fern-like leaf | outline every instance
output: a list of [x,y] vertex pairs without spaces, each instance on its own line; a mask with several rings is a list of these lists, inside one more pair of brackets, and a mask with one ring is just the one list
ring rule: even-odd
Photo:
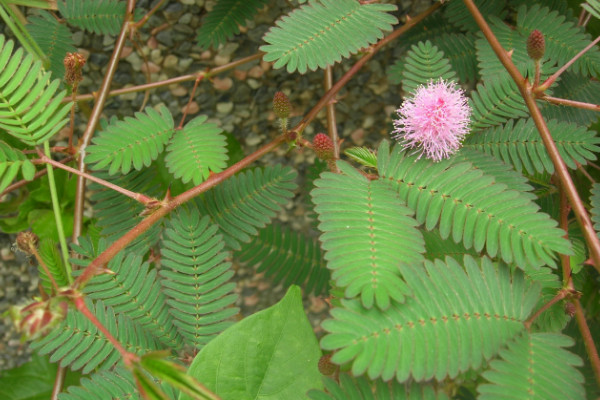
[[[41,257],[57,285],[60,288],[68,285],[69,281],[61,256],[54,241],[50,239],[46,239],[41,241],[38,251]],[[53,293],[53,288],[51,281],[46,272],[39,264],[38,269],[41,282],[44,289],[47,293]]]
[[24,155],[19,151],[14,149],[2,140],[0,140],[0,192],[1,192],[8,187],[20,171],[24,179],[28,180],[32,180],[35,174],[36,169],[32,162]]
[[422,234],[424,238],[426,251],[425,254],[426,259],[433,261],[437,259],[444,259],[449,256],[457,260],[462,260],[465,255],[469,255],[476,257],[479,255],[474,249],[467,249],[460,243],[455,243],[451,238],[442,238],[438,230],[435,229],[430,231],[424,230]]
[[132,400],[140,398],[134,381],[131,372],[122,366],[118,366],[113,371],[105,370],[101,370],[88,377],[81,378],[80,386],[71,386],[64,392],[59,394],[58,400],[97,400],[120,399],[127,399]]
[[425,261],[425,265],[404,264],[400,266],[408,286],[414,291],[404,304],[394,303],[386,312],[374,309],[366,310],[357,300],[343,300],[343,308],[334,308],[331,312],[333,319],[324,321],[323,328],[329,333],[321,341],[321,348],[336,351],[331,360],[337,364],[344,364],[352,361],[352,373],[357,376],[366,373],[372,379],[380,377],[387,381],[395,377],[400,382],[405,382],[412,376],[416,381],[437,380],[456,377],[460,372],[479,368],[485,360],[491,359],[509,340],[525,329],[523,323],[529,315],[538,298],[540,288],[526,284],[522,273],[517,271],[511,275],[508,267],[503,265],[495,266],[485,257],[478,262],[467,255],[464,259],[464,268],[451,258],[447,258],[445,263],[439,260],[433,262]]
[[355,400],[449,400],[449,397],[441,390],[436,389],[433,385],[422,385],[414,383],[410,384],[401,384],[395,381],[385,382],[378,380],[371,382],[366,377],[353,378],[346,374],[340,374],[338,383],[328,377],[323,379],[327,393],[315,390],[312,390],[307,393],[309,399],[314,400],[346,400],[350,399]]
[[528,182],[524,176],[514,170],[512,166],[487,153],[468,147],[463,147],[455,157],[458,160],[470,162],[476,168],[482,170],[485,175],[493,176],[496,183],[504,184],[510,189],[518,191],[524,196],[534,200],[538,197],[533,193],[531,193],[534,189]]
[[[83,368],[82,373],[88,373],[98,367],[104,369],[111,368],[121,360],[121,355],[101,332],[92,324],[88,318],[75,309],[70,309],[65,319],[45,337],[32,343],[31,347],[38,350],[41,355],[52,353],[50,362],[60,362],[61,366],[77,370]],[[86,300],[87,306],[101,323],[107,328],[109,332],[121,342],[127,350],[138,355],[161,348],[158,342],[138,324],[122,314],[115,315],[114,311],[98,300],[94,305],[90,300]]]
[[[534,3],[530,8],[524,5],[519,8],[517,15],[517,24],[518,30],[526,39],[533,30],[538,29],[544,34],[546,47],[545,56],[562,66],[572,59],[590,43],[589,35],[583,33],[581,27],[576,26],[574,20],[567,20],[565,16]],[[571,71],[584,75],[593,75],[597,77],[600,73],[600,49],[594,45],[572,64]]]
[[600,1],[598,0],[587,0],[586,2],[581,4],[581,7],[587,11],[589,13],[596,18],[600,19]]
[[56,93],[60,83],[59,79],[49,83],[51,72],[43,73],[41,61],[34,62],[32,54],[24,55],[23,49],[19,48],[13,53],[14,42],[12,40],[6,41],[4,35],[0,35],[0,128],[29,146],[34,146],[49,139],[67,123],[66,116],[70,108],[70,103],[62,104],[61,102],[67,92]]
[[493,177],[485,175],[482,170],[474,168],[472,164],[451,159],[437,163],[407,155],[398,145],[389,153],[389,142],[384,141],[378,150],[380,179],[389,181],[393,185],[410,209],[415,210],[417,222],[425,224],[425,228],[431,230],[438,225],[442,238],[448,238],[451,233],[455,242],[462,241],[467,250],[473,246],[478,253],[485,247],[488,254],[492,257],[499,255],[507,263],[514,262],[522,268],[527,266],[538,267],[545,264],[555,266],[554,251],[566,254],[572,254],[569,242],[563,238],[564,232],[556,227],[557,223],[547,215],[538,211],[539,207],[531,199],[529,195],[525,196],[520,193],[494,181]]
[[57,3],[60,12],[69,24],[73,25],[92,33],[101,34],[118,34],[122,26],[126,9],[126,3],[118,0],[64,0]]
[[225,42],[239,32],[239,26],[246,26],[246,21],[252,19],[261,7],[266,4],[267,0],[218,0],[213,9],[207,15],[203,23],[198,32],[198,45],[204,49],[211,47],[216,48]]
[[200,349],[215,336],[232,324],[228,319],[239,311],[236,307],[231,307],[238,297],[232,292],[236,284],[229,281],[233,275],[230,262],[225,261],[229,253],[223,251],[224,245],[221,235],[217,234],[218,226],[210,224],[209,216],[201,217],[196,207],[188,210],[182,208],[171,220],[169,226],[165,231],[165,238],[161,244],[162,264],[166,267],[160,270],[161,283],[168,298],[169,311],[176,320],[175,323],[181,335],[186,338],[186,343]]
[[[553,88],[552,96],[558,98],[571,100],[595,104],[600,104],[600,82],[565,70],[560,77],[560,81]],[[590,110],[574,107],[568,107],[557,105],[547,102],[542,102],[538,104],[542,113],[546,120],[550,120],[554,119],[558,121],[577,123],[578,125],[587,126],[597,121],[599,116],[597,111]]]
[[[90,189],[96,192],[92,194],[91,199],[95,206],[95,215],[98,219],[97,226],[101,229],[101,233],[110,244],[131,229],[144,218],[140,215],[144,210],[144,205],[122,194],[92,182]],[[95,173],[95,175],[129,190],[155,197],[160,193],[155,183],[156,169],[152,166],[142,171],[131,171],[129,174],[112,178],[104,171]],[[162,225],[158,222],[127,246],[127,250],[142,254],[158,241]]]
[[502,124],[513,118],[527,117],[529,115],[527,107],[516,84],[508,74],[504,73],[489,78],[482,84],[478,84],[475,91],[471,92],[471,99],[470,103],[472,110],[472,129],[477,130]]
[[393,25],[398,22],[396,18],[386,12],[396,10],[395,6],[387,4],[362,4],[355,0],[322,0],[318,2],[311,2],[277,21],[276,25],[262,38],[269,44],[261,46],[260,50],[267,53],[264,57],[264,61],[276,61],[273,68],[279,68],[287,64],[287,71],[291,73],[297,70],[301,73],[305,73],[309,69],[313,71],[333,64],[382,38],[384,31],[390,31]]
[[184,128],[175,132],[167,148],[167,154],[165,158],[165,164],[175,178],[180,178],[185,183],[192,181],[194,185],[198,185],[206,179],[211,172],[217,173],[227,166],[226,138],[221,134],[222,130],[214,123],[205,123],[208,116],[199,116],[186,124]]
[[325,171],[315,183],[316,188],[311,193],[320,224],[322,248],[326,251],[325,258],[328,262],[327,267],[333,270],[332,277],[336,281],[336,285],[345,288],[345,296],[349,298],[360,296],[364,306],[370,308],[376,304],[381,310],[389,307],[392,299],[402,302],[410,292],[410,288],[403,282],[399,267],[401,263],[419,263],[423,258],[424,246],[421,234],[415,227],[418,223],[410,216],[414,213],[405,207],[392,188],[383,180],[370,181],[345,162],[339,161],[338,166],[344,174],[336,174]]
[[456,74],[452,69],[449,61],[444,57],[444,53],[435,46],[432,45],[430,41],[425,41],[413,46],[404,59],[403,63],[404,65],[402,73],[402,84],[403,90],[407,93],[413,93],[420,85],[426,85],[432,80],[440,78],[447,80],[456,80]]
[[509,399],[525,399],[564,400],[562,399],[581,400],[586,399],[583,384],[583,375],[574,367],[583,365],[582,359],[563,348],[573,346],[573,339],[560,334],[546,333],[524,333],[509,344],[507,349],[502,349],[499,354],[502,359],[493,360],[490,364],[490,370],[483,373],[483,377],[492,383],[478,385],[479,399],[484,400]]
[[592,208],[591,211],[591,218],[594,223],[594,228],[599,236],[600,238],[600,184],[594,183],[591,190],[590,204]]
[[433,38],[433,44],[437,46],[443,52],[450,62],[452,69],[458,74],[460,82],[472,82],[477,81],[479,73],[477,67],[477,61],[475,47],[475,36],[472,34],[453,34],[444,34]]
[[162,105],[159,112],[149,107],[145,109],[145,113],[137,112],[135,118],[127,117],[122,121],[112,122],[92,140],[93,144],[87,148],[88,154],[85,160],[89,164],[94,164],[92,168],[96,170],[103,169],[108,166],[108,174],[113,175],[120,171],[122,174],[126,174],[133,168],[140,171],[144,166],[148,167],[153,160],[155,160],[175,131],[173,119],[168,109]]
[[372,168],[377,168],[377,156],[373,151],[366,147],[354,147],[344,150],[344,154],[345,154],[352,159],[357,162],[364,166]]
[[250,243],[242,245],[242,250],[235,254],[241,261],[253,265],[258,265],[257,270],[258,274],[264,272],[266,277],[271,279],[275,284],[283,283],[286,288],[293,284],[302,285],[305,294],[313,292],[317,295],[324,293],[327,289],[330,276],[323,259],[319,245],[317,241],[301,233],[290,230],[277,224],[272,224],[261,231]]
[[293,195],[296,185],[297,173],[290,168],[277,165],[275,167],[259,168],[241,173],[227,180],[203,196],[198,203],[203,214],[209,214],[213,222],[218,225],[228,247],[234,250],[240,250],[240,243],[248,243],[252,237],[258,234],[258,229],[265,227],[282,207]]
[[[475,32],[479,32],[479,26],[463,2],[457,1],[452,1],[444,8],[444,17],[454,25],[466,31]],[[506,0],[475,0],[474,2],[483,16],[495,16],[500,18],[504,18],[508,12],[505,10]]]
[[[554,166],[548,154],[532,119],[516,121],[516,125],[512,119],[504,126],[493,128],[471,136],[465,141],[464,147],[483,151],[514,166],[517,171],[525,171],[530,174],[537,172],[554,172]],[[549,121],[548,126],[559,152],[565,163],[569,168],[576,169],[578,164],[586,165],[588,160],[596,160],[595,153],[600,151],[600,138],[596,137],[593,132],[572,123]]]
[[150,269],[148,262],[143,262],[141,257],[129,251],[125,257],[125,252],[119,252],[109,263],[107,268],[115,274],[104,274],[94,277],[86,286],[84,291],[90,299],[103,301],[105,305],[111,306],[115,313],[122,313],[145,328],[149,332],[166,346],[175,349],[182,348],[182,339],[178,334],[173,319],[166,306],[166,296],[162,291],[157,276],[157,269]]
[[71,33],[64,23],[62,23],[46,11],[40,10],[38,16],[33,16],[28,19],[29,23],[26,27],[29,32],[40,48],[48,58],[49,63],[48,68],[53,74],[53,78],[63,79],[65,73],[64,60],[67,53],[72,53],[77,51],[73,44]]

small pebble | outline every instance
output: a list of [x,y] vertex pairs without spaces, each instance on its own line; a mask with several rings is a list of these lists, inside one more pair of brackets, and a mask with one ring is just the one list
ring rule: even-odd
[[220,102],[222,103],[217,103],[216,108],[217,112],[222,114],[226,114],[230,113],[233,109],[234,107],[234,103],[232,102]]

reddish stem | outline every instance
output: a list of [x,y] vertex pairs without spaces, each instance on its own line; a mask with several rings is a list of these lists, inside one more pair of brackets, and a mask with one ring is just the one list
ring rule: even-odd
[[120,343],[107,329],[88,308],[85,303],[84,298],[80,295],[75,295],[73,299],[75,306],[82,314],[92,322],[100,332],[104,334],[104,335],[119,352],[123,359],[126,366],[131,366],[135,362],[139,361],[139,358],[136,354],[128,352]]

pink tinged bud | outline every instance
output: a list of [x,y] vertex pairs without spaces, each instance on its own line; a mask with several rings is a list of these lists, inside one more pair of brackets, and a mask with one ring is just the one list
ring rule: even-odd
[[545,42],[544,35],[540,31],[536,29],[536,30],[532,31],[527,40],[527,52],[530,58],[534,60],[540,60],[543,56],[545,52]]
[[274,112],[278,118],[288,118],[291,108],[291,104],[288,98],[283,92],[279,91],[275,93],[273,100],[273,108]]
[[333,159],[334,151],[334,146],[332,141],[330,137],[323,133],[318,133],[313,139],[313,149],[318,158],[325,160],[329,160]]
[[405,148],[421,150],[419,158],[424,154],[428,158],[438,162],[456,152],[461,146],[461,142],[469,131],[469,126],[471,111],[470,107],[462,89],[456,88],[454,84],[440,79],[436,81],[430,81],[427,86],[419,86],[413,96],[405,100],[401,108],[397,110],[399,118],[394,123],[393,137]]
[[78,83],[82,80],[82,69],[86,62],[85,58],[81,54],[77,53],[67,53],[63,61],[65,68],[65,80],[67,84],[72,85]]

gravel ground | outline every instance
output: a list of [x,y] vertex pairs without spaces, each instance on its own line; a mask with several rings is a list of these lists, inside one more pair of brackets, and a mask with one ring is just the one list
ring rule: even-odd
[[[263,10],[248,26],[247,31],[216,51],[203,51],[195,45],[195,38],[205,7],[210,9],[214,0],[180,0],[165,7],[150,19],[144,31],[159,30],[166,22],[173,28],[158,31],[154,36],[142,32],[139,42],[142,56],[131,47],[126,47],[114,80],[114,88],[146,83],[145,73],[150,72],[152,82],[224,64],[230,61],[254,54],[272,21],[282,14],[286,2],[282,0]],[[277,134],[277,125],[271,107],[272,95],[280,89],[289,96],[293,106],[291,126],[315,104],[324,92],[322,72],[288,75],[284,69],[274,70],[266,63],[257,61],[201,84],[190,108],[190,115],[207,114],[212,120],[241,141],[247,154],[266,143]],[[340,92],[336,109],[338,130],[346,145],[372,144],[389,135],[392,114],[400,102],[399,88],[386,82],[385,70],[395,60],[394,48],[390,47],[379,53],[355,76],[346,89]],[[37,267],[10,250],[15,237],[0,233],[0,315],[12,304],[22,303],[37,293]],[[76,46],[82,49],[88,59],[79,93],[86,93],[97,90],[112,49],[114,37],[75,33],[74,38]],[[281,286],[275,287],[247,268],[239,268],[236,276],[242,314],[247,315],[267,307],[280,299],[285,291]],[[14,367],[26,361],[30,355],[12,328],[7,317],[0,321],[0,370]],[[171,111],[177,122],[181,116],[181,111],[186,104],[193,81],[152,91],[147,105],[165,104]],[[296,166],[301,176],[314,160],[312,152],[297,151],[290,154],[282,147],[260,160],[261,164],[281,163]],[[142,107],[145,94],[135,93],[109,99],[105,112],[106,117],[131,115]],[[319,322],[327,315],[327,306],[323,299],[310,296],[304,303],[316,332],[320,333]],[[296,229],[305,228],[306,222],[301,198],[278,217]],[[413,15],[433,2],[429,0],[400,1],[399,9]],[[325,115],[323,111],[305,131],[306,138],[325,129]],[[353,64],[347,61],[334,67],[334,79],[338,78]],[[146,8],[157,1],[139,0],[138,5]],[[77,131],[84,132],[85,121],[77,120]],[[144,66],[144,56],[150,63]]]

